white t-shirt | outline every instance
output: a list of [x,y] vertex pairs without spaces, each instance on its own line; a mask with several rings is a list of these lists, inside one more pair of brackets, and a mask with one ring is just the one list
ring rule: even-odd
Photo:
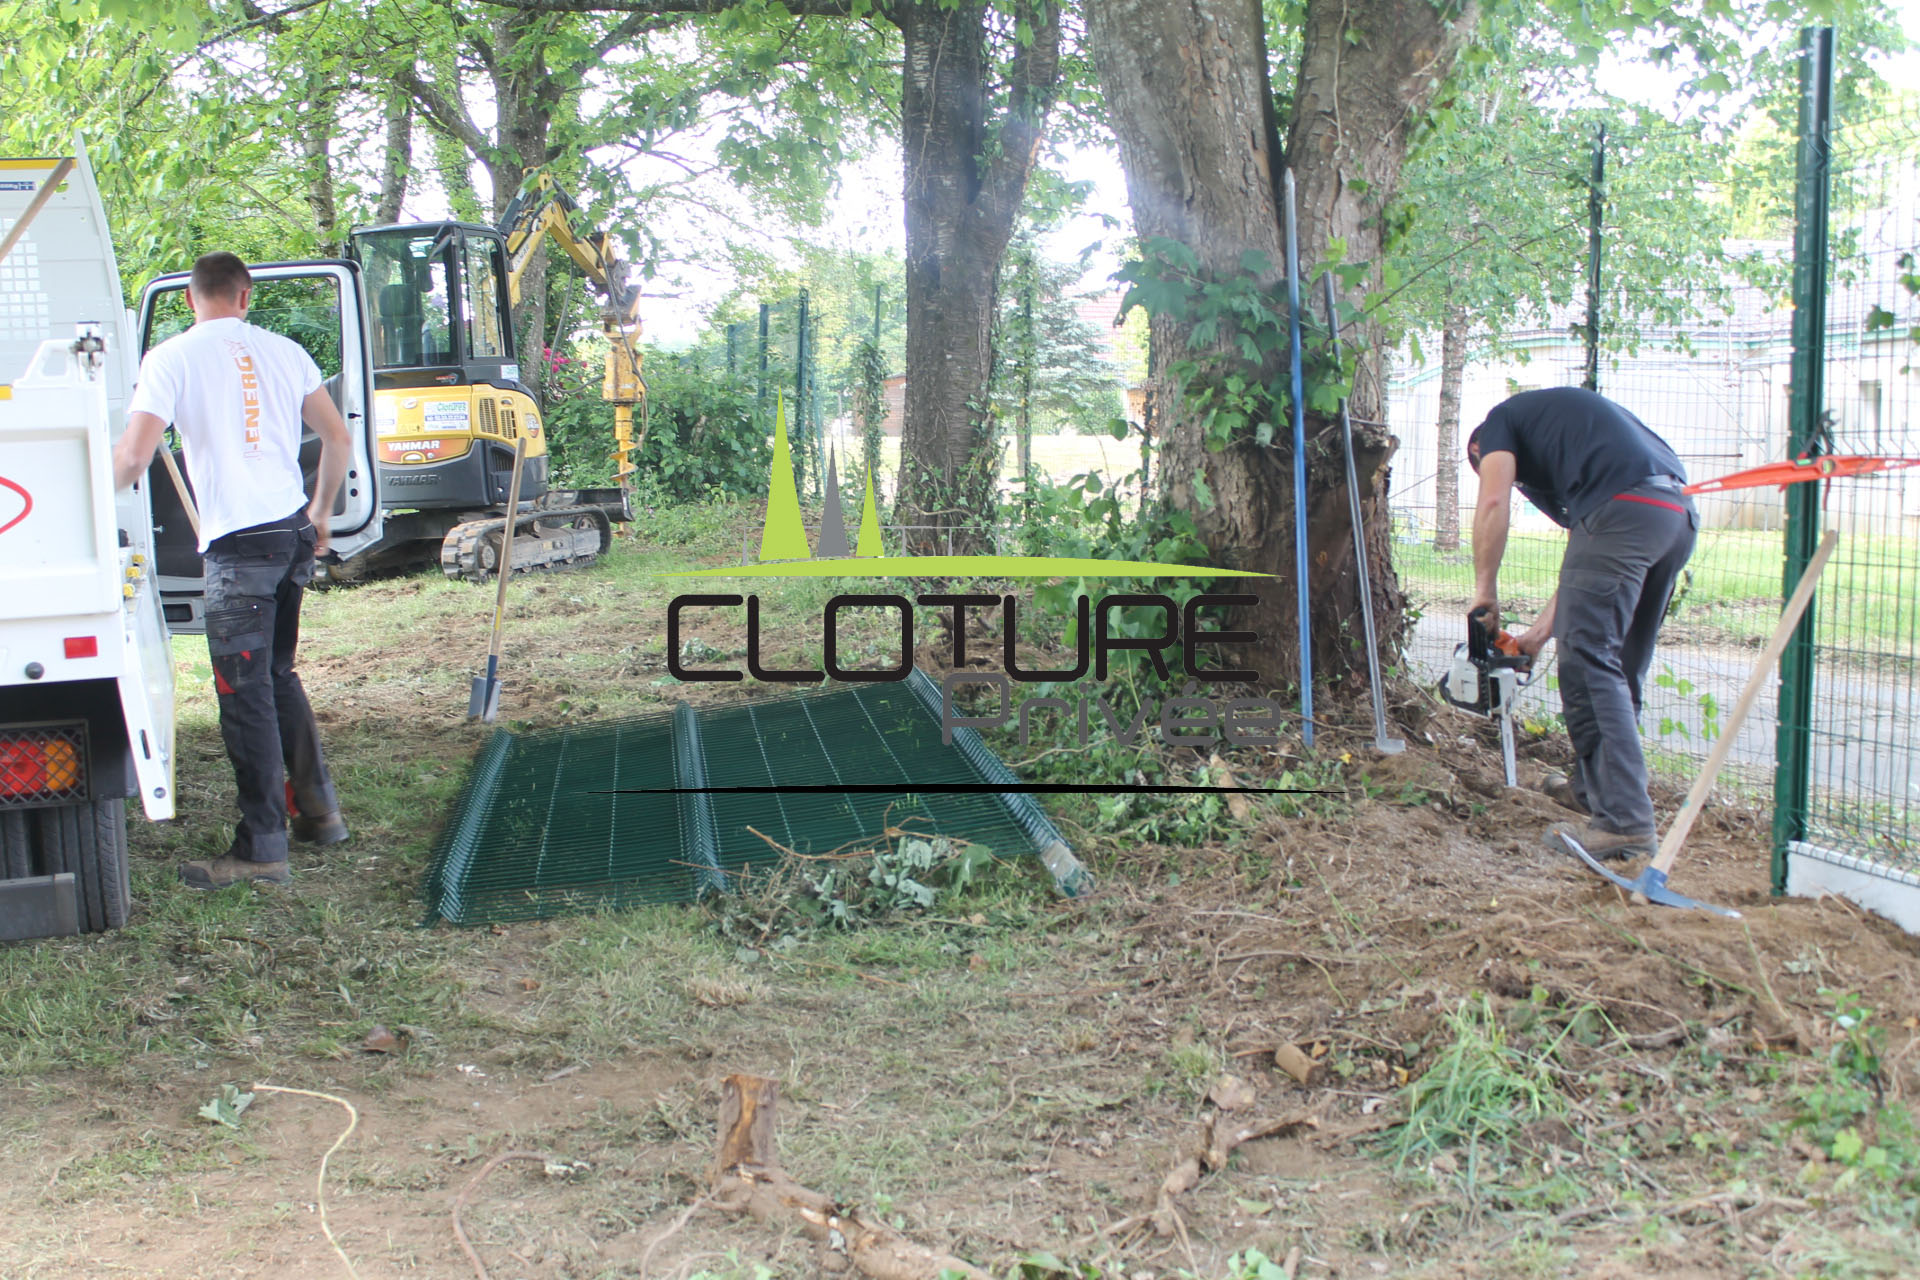
[[234,316],[200,322],[146,353],[128,411],[155,414],[180,432],[200,514],[200,552],[221,535],[285,518],[308,503],[298,459],[302,431],[301,402],[323,383],[321,371],[301,345]]

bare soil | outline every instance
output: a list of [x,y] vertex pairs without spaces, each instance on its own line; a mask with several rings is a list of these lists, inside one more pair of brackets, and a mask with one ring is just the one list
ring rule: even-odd
[[[1836,992],[1860,993],[1889,1034],[1885,1105],[1907,1107],[1920,1037],[1920,942],[1842,902],[1771,899],[1763,815],[1711,806],[1682,855],[1674,886],[1744,913],[1740,921],[1636,905],[1540,840],[1567,813],[1531,789],[1506,790],[1489,726],[1408,697],[1406,754],[1377,758],[1364,731],[1328,727],[1317,758],[1346,757],[1343,799],[1289,818],[1264,809],[1197,849],[1075,835],[1102,878],[1091,900],[1052,901],[1038,879],[982,916],[904,924],[757,955],[737,950],[684,913],[407,935],[411,889],[441,812],[382,811],[301,870],[296,905],[197,930],[39,945],[36,980],[59,984],[72,966],[120,964],[125,1050],[0,1083],[0,1277],[334,1277],[348,1272],[323,1235],[315,1178],[347,1115],[328,1101],[260,1093],[233,1131],[197,1116],[223,1084],[260,1080],[335,1094],[358,1110],[357,1129],[328,1162],[325,1222],[360,1276],[472,1277],[450,1225],[453,1203],[492,1155],[522,1151],[470,1192],[465,1229],[492,1277],[561,1278],[812,1273],[814,1249],[796,1234],[691,1207],[707,1188],[721,1080],[742,1071],[780,1080],[779,1139],[796,1180],[882,1215],[919,1239],[1005,1275],[1036,1250],[1104,1274],[1227,1276],[1229,1256],[1257,1248],[1299,1277],[1824,1275],[1837,1255],[1857,1274],[1900,1275],[1907,1261],[1793,1123],[1836,1043]],[[484,652],[484,609],[449,608],[395,634],[368,635],[363,613],[319,602],[304,675],[328,733],[384,744],[396,768],[455,770],[481,736],[464,722],[464,658]],[[518,597],[527,630],[507,648],[505,718],[541,723],[646,705],[641,691],[664,670],[658,600],[588,575],[578,589],[559,576]],[[1552,1080],[1566,1110],[1523,1131],[1504,1181],[1476,1182],[1468,1149],[1402,1168],[1384,1150],[1417,1082],[1451,1042],[1451,1016],[1479,999],[1516,1042],[1556,1044]],[[363,929],[370,947],[426,947],[455,993],[444,1025],[401,1027],[399,1053],[363,1052],[369,1001],[277,1013],[236,985],[233,1036],[141,1046],[175,989],[212,990],[256,972],[293,984],[301,956]],[[169,894],[169,860],[217,837],[225,764],[205,710],[183,721],[183,786],[208,809],[166,832],[135,822],[145,895]],[[1249,1142],[1177,1200],[1176,1230],[1155,1231],[1156,1190],[1193,1144],[1222,1074],[1249,1085],[1234,1116],[1308,1116],[1284,1135]],[[339,593],[397,609],[422,588],[403,580]],[[1316,1062],[1307,1085],[1274,1067],[1283,1044]],[[1565,748],[1543,739],[1526,745],[1527,783]],[[1242,778],[1272,777],[1295,759],[1238,760]]]

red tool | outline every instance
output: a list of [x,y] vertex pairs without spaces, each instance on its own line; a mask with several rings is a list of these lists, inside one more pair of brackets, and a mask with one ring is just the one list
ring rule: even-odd
[[1920,465],[1920,458],[1901,458],[1877,456],[1836,456],[1828,455],[1766,464],[1686,486],[1685,493],[1700,494],[1771,485],[1783,487],[1801,481],[1838,478]]

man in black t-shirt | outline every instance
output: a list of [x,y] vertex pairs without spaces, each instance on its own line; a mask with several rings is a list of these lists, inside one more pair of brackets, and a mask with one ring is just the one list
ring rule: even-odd
[[1685,492],[1686,474],[1671,448],[1627,410],[1594,392],[1574,387],[1523,392],[1498,405],[1468,439],[1467,455],[1480,480],[1474,521],[1475,607],[1487,606],[1498,620],[1497,574],[1506,547],[1512,489],[1570,532],[1557,590],[1534,625],[1517,638],[1524,652],[1537,656],[1549,638],[1558,638],[1560,691],[1575,760],[1571,779],[1547,787],[1553,798],[1590,815],[1586,825],[1556,824],[1549,839],[1568,833],[1594,856],[1617,859],[1653,853],[1656,833],[1638,727],[1642,688],[1675,581],[1692,553],[1699,517]]

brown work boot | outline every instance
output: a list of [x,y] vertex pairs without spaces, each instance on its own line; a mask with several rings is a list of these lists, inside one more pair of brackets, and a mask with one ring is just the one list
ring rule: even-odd
[[1590,817],[1591,811],[1578,797],[1571,779],[1557,774],[1546,774],[1540,786],[1540,791],[1548,797],[1564,807]]
[[287,861],[260,862],[223,856],[218,858],[184,862],[178,868],[180,878],[187,886],[203,890],[219,889],[246,882],[284,886],[292,883]]
[[1545,842],[1558,851],[1565,842],[1573,841],[1592,858],[1602,861],[1622,861],[1637,857],[1651,857],[1655,850],[1658,834],[1651,830],[1635,833],[1621,833],[1602,830],[1590,822],[1585,824],[1565,823],[1552,824]]
[[290,837],[294,841],[317,846],[326,846],[342,842],[349,838],[349,831],[339,812],[335,810],[321,815],[311,816],[295,813],[290,820]]

